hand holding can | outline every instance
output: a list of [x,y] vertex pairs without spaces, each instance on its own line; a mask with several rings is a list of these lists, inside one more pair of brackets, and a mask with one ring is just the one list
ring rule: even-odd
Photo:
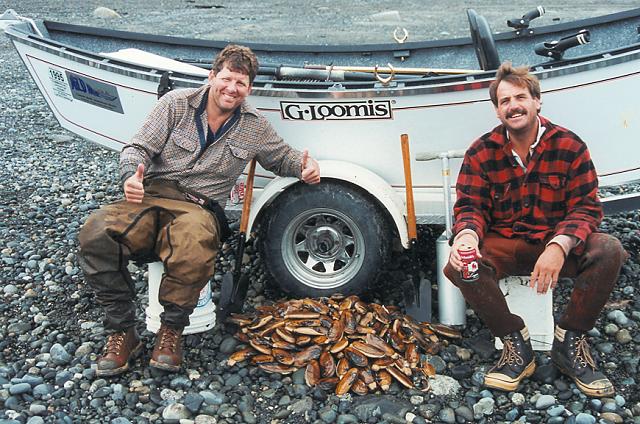
[[458,249],[458,253],[462,261],[461,276],[462,281],[466,283],[472,283],[478,280],[479,276],[478,269],[479,268],[478,263],[477,257],[476,250],[473,246],[465,244],[461,244]]

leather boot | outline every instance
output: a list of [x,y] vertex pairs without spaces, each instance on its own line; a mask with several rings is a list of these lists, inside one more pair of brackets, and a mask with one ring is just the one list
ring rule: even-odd
[[524,327],[522,330],[514,332],[501,338],[503,345],[503,349],[502,354],[498,362],[485,376],[484,381],[484,386],[506,391],[512,391],[517,388],[521,380],[532,375],[536,367],[534,353],[531,344],[527,327]]
[[113,376],[125,372],[129,367],[129,361],[140,355],[143,345],[134,326],[122,331],[111,334],[108,338],[104,348],[103,355],[98,359],[97,364],[96,375],[101,377],[106,376]]
[[168,371],[175,372],[179,370],[181,365],[183,353],[182,352],[182,333],[183,329],[177,329],[162,323],[160,328],[156,336],[156,341],[149,364],[153,367]]
[[556,325],[551,355],[552,360],[561,372],[573,379],[576,385],[585,395],[593,397],[600,397],[613,395],[615,390],[610,380],[601,372],[596,369],[596,365],[591,355],[586,336],[583,332],[565,330]]

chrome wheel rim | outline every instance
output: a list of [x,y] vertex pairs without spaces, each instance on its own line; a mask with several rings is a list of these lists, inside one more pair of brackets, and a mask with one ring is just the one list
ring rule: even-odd
[[316,208],[304,212],[296,217],[286,226],[282,239],[282,252],[285,265],[290,273],[305,285],[318,289],[333,289],[341,286],[349,281],[356,275],[363,265],[365,254],[364,238],[360,229],[350,217],[336,210],[325,208]]

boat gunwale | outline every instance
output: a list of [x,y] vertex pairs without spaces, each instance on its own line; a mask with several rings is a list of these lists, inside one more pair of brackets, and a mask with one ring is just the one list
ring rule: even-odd
[[[392,52],[467,45],[473,44],[470,37],[457,38],[398,43],[382,43],[347,45],[256,43],[252,42],[232,41],[250,47],[253,51],[292,53],[359,53],[388,51]],[[43,25],[49,30],[130,40],[196,47],[205,47],[224,48],[231,41],[223,41],[203,39],[187,38],[97,27],[65,23],[56,21],[42,20]],[[538,27],[530,27],[534,35],[541,35],[572,30],[587,26],[607,24],[612,22],[640,17],[640,7],[600,16]],[[525,39],[530,35],[517,35],[515,30],[493,33],[494,41]]]
[[[291,98],[336,98],[395,97],[480,89],[488,87],[496,71],[487,71],[479,74],[459,75],[452,75],[396,81],[386,86],[374,81],[310,82],[267,80],[254,82],[253,96]],[[20,42],[68,60],[102,70],[138,79],[159,83],[161,76],[167,72],[161,69],[134,64],[121,60],[111,58],[48,38],[25,32],[14,25],[7,28],[4,33],[15,42]],[[596,69],[640,59],[640,42],[607,51],[561,61],[546,62],[530,66],[531,71],[541,80]],[[201,86],[207,77],[171,71],[171,80],[175,82],[176,88]],[[484,93],[482,98],[475,101],[488,99]]]

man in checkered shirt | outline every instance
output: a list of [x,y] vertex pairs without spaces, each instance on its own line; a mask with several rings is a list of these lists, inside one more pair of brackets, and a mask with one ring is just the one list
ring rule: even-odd
[[[615,391],[612,383],[597,369],[584,334],[593,327],[612,290],[627,255],[619,241],[608,235],[596,232],[604,214],[597,196],[598,185],[596,172],[586,145],[577,135],[539,115],[541,105],[539,81],[524,68],[514,69],[508,61],[499,68],[489,90],[500,125],[473,142],[465,155],[456,186],[455,222],[451,254],[444,273],[461,291],[466,300],[496,337],[502,338],[504,346],[501,358],[485,377],[484,386],[509,391],[515,390],[522,379],[532,375],[536,366],[527,328],[521,317],[511,313],[497,282],[508,275],[531,274],[530,286],[541,293],[554,289],[560,276],[574,278],[574,286],[567,307],[556,326],[551,356],[560,371],[572,378],[578,388],[587,395],[596,397],[612,395]],[[478,281],[469,283],[461,280],[461,250],[474,249],[479,262]]]
[[255,158],[266,169],[278,175],[296,177],[309,184],[320,182],[319,164],[306,153],[297,151],[283,141],[264,117],[246,102],[259,67],[256,56],[246,47],[231,45],[221,51],[215,59],[206,84],[199,88],[170,91],[161,98],[131,141],[120,153],[120,170],[125,199],[103,207],[90,216],[80,232],[80,259],[86,280],[96,292],[96,299],[105,311],[105,327],[110,333],[103,354],[97,361],[97,376],[111,376],[127,371],[130,360],[137,356],[143,345],[135,329],[135,290],[127,266],[130,259],[162,260],[165,271],[159,287],[159,301],[164,309],[150,362],[151,366],[170,371],[179,371],[182,360],[182,333],[198,300],[200,291],[214,274],[214,265],[220,242],[225,238],[228,228],[223,210],[230,191],[249,161]]

